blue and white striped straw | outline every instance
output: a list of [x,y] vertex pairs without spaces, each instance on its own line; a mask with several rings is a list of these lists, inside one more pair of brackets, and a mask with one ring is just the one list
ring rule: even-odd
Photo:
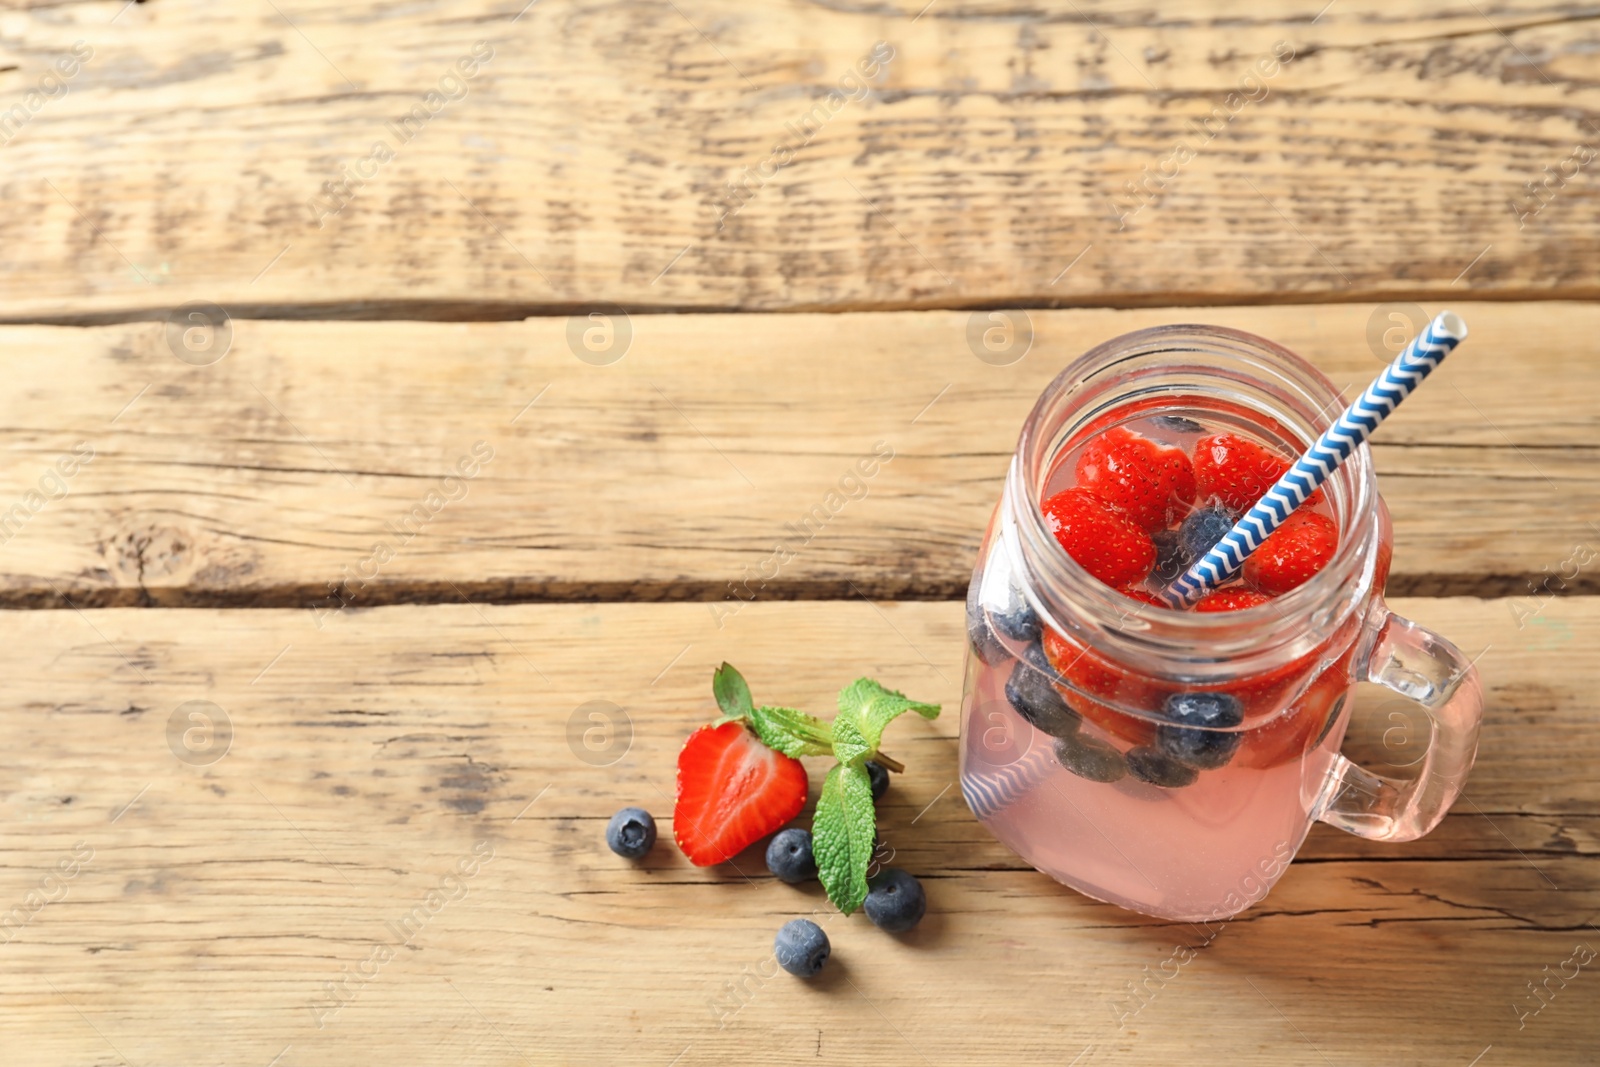
[[1237,573],[1251,554],[1363,443],[1375,429],[1444,359],[1467,334],[1465,322],[1453,312],[1441,312],[1367,388],[1364,392],[1220,541],[1158,596],[1173,609],[1189,606]]
[[959,780],[963,795],[972,811],[980,818],[989,818],[1017,801],[1044,778],[1050,767],[1054,765],[1046,746],[1031,749],[1021,760],[982,773],[970,767],[961,773]]

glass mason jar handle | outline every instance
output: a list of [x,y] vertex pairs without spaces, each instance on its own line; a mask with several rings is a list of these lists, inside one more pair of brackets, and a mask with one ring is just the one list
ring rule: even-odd
[[1475,668],[1450,641],[1389,611],[1379,602],[1382,620],[1366,669],[1366,678],[1422,705],[1432,728],[1416,779],[1396,779],[1372,773],[1339,754],[1329,771],[1331,796],[1320,816],[1323,821],[1358,836],[1377,840],[1410,841],[1429,833],[1442,819],[1462,789],[1475,758],[1482,707],[1482,692]]

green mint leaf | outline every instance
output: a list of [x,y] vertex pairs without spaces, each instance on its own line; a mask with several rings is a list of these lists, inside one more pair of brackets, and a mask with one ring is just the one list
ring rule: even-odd
[[843,765],[860,764],[875,752],[875,747],[864,734],[860,721],[854,711],[841,708],[840,713],[834,719],[832,729],[832,754]]
[[[926,719],[936,718],[940,710],[939,705],[914,701],[895,691],[887,689],[873,679],[861,678],[842,689],[839,695],[839,714],[837,721],[853,719],[869,755],[877,752],[884,729],[894,718],[908,710],[915,711]],[[838,753],[838,729],[836,725],[835,732],[835,752]]]
[[820,880],[831,902],[847,915],[860,907],[868,892],[867,872],[873,852],[875,833],[875,816],[869,776],[861,764],[841,763],[828,772],[819,797],[813,825],[813,847]]
[[723,714],[723,721],[741,720],[747,717],[752,710],[753,702],[749,688],[743,676],[731,665],[725,662],[713,673],[713,694]]
[[827,723],[815,717],[794,709],[764,706],[751,709],[749,721],[764,744],[781,753],[793,757],[829,754],[833,749],[831,731]]

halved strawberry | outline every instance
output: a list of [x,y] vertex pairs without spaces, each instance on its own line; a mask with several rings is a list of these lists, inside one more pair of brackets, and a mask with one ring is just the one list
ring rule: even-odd
[[1161,446],[1122,427],[1114,427],[1093,439],[1079,456],[1076,466],[1077,486],[1088,491],[1150,533],[1163,530],[1186,515],[1195,498],[1195,475],[1188,456],[1179,448]]
[[1266,603],[1272,598],[1252,590],[1234,587],[1210,593],[1195,604],[1194,610],[1199,613],[1211,613],[1241,610]]
[[1302,508],[1293,513],[1244,563],[1243,579],[1255,589],[1270,595],[1280,595],[1304,583],[1324,567],[1337,551],[1338,533],[1336,524],[1325,515]]
[[738,721],[698,728],[686,741],[678,757],[677,795],[673,825],[674,839],[687,858],[698,867],[725,862],[762,837],[781,828],[799,813],[807,796],[807,774],[801,762],[767,747],[752,730]]
[[[1196,444],[1192,463],[1198,500],[1219,500],[1237,513],[1247,511],[1288,471],[1292,461],[1258,443],[1234,434],[1222,433],[1201,438]],[[1308,504],[1320,503],[1323,498],[1320,489],[1308,499]]]
[[1056,494],[1043,504],[1042,511],[1047,526],[1069,555],[1097,579],[1117,589],[1144,580],[1155,561],[1155,548],[1148,534],[1140,527],[1114,511],[1086,489],[1075,487]]

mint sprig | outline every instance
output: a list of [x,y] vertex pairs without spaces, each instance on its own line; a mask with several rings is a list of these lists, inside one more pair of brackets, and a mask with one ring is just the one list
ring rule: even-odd
[[[860,906],[867,893],[867,872],[874,844],[876,817],[865,761],[878,757],[882,734],[891,720],[911,709],[927,719],[937,718],[940,706],[911,700],[871,679],[861,678],[840,690],[838,701],[839,710],[833,724],[833,755],[840,765],[831,770],[819,800],[813,830],[813,847],[821,882],[830,900],[847,915]],[[827,785],[838,775],[840,786],[830,791]]]
[[829,724],[811,715],[794,709],[762,706],[751,710],[749,721],[762,741],[770,747],[790,757],[826,755],[833,751],[833,739]]
[[875,844],[875,815],[869,775],[861,763],[839,763],[828,772],[817,804],[813,828],[813,850],[819,877],[829,898],[847,916],[862,905],[868,891],[866,873]]
[[753,703],[749,687],[742,675],[725,661],[713,674],[713,694],[724,715],[718,724],[745,719],[751,711]]
[[890,721],[909,710],[931,720],[939,715],[939,705],[915,701],[868,678],[859,679],[840,690],[837,715],[831,723],[796,709],[754,705],[747,683],[736,669],[724,662],[713,675],[713,692],[724,716],[719,722],[744,721],[767,746],[790,757],[832,755],[838,763],[827,774],[817,803],[813,828],[813,848],[821,882],[831,902],[847,915],[859,908],[868,893],[867,874],[876,838],[876,816],[865,762],[872,758],[898,773],[904,765],[878,752],[882,736]]
[[913,701],[896,691],[887,689],[873,679],[862,678],[841,690],[838,700],[840,718],[851,717],[858,724],[861,735],[871,750],[867,758],[875,755],[884,730],[893,719],[908,710],[915,711],[925,719],[936,718],[940,710],[938,705]]

